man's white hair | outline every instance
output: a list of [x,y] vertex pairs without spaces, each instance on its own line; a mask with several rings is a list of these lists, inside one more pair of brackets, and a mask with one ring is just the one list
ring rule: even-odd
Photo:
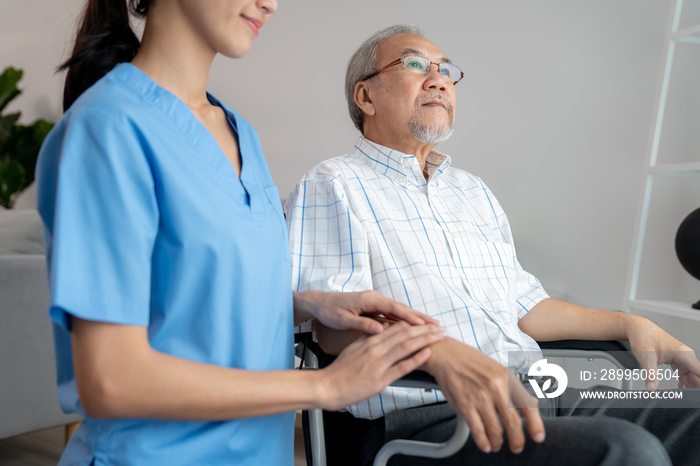
[[417,26],[409,24],[399,24],[382,30],[377,32],[367,39],[357,50],[349,60],[346,72],[345,85],[345,93],[349,111],[352,120],[356,127],[364,134],[363,124],[364,122],[364,112],[355,104],[354,97],[354,91],[357,83],[377,69],[376,60],[380,43],[384,40],[394,35],[406,33],[423,37],[423,35]]

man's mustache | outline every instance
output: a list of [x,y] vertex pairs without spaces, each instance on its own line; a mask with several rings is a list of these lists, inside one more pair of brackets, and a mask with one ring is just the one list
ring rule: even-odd
[[416,99],[416,111],[418,111],[422,105],[428,102],[435,101],[439,101],[443,104],[449,115],[450,119],[452,119],[454,111],[453,105],[449,101],[445,96],[436,92],[432,92]]

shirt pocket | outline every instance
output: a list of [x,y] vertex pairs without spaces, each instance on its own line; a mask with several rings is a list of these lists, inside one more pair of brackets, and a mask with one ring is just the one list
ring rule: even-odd
[[510,243],[500,242],[493,242],[475,241],[468,245],[470,252],[467,257],[469,257],[469,265],[465,271],[471,287],[471,292],[483,307],[493,312],[497,321],[511,321],[510,313],[514,299],[514,287],[517,276],[517,261],[514,247]]

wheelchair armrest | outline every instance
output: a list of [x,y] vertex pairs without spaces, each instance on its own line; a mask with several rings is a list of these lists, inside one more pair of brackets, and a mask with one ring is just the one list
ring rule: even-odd
[[416,370],[393,382],[391,385],[397,387],[408,387],[426,389],[440,389],[434,377],[425,371]]
[[642,368],[631,350],[628,342],[624,341],[608,341],[586,340],[557,340],[559,341],[537,342],[542,350],[564,350],[583,351],[607,353],[619,361],[624,367],[632,369]]

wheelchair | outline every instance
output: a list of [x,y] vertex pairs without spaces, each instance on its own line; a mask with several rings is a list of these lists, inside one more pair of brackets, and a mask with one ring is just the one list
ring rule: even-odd
[[[538,342],[545,358],[584,358],[590,361],[597,360],[609,361],[621,369],[637,369],[641,367],[631,351],[627,342],[615,341],[562,340],[547,342]],[[464,418],[457,413],[455,431],[447,441],[440,443],[432,443],[413,440],[395,439],[384,444],[375,457],[374,466],[385,466],[391,457],[398,454],[438,459],[448,457],[458,452],[465,444],[469,436],[469,428]],[[323,411],[319,409],[302,412],[302,422],[307,462],[308,466],[327,466]],[[328,357],[315,340],[312,329],[295,334],[295,354],[301,360],[299,370],[316,370],[328,364],[332,357]],[[432,376],[422,371],[415,371],[394,382],[391,386],[427,389],[440,389]],[[632,388],[629,381],[621,386],[622,390]]]

